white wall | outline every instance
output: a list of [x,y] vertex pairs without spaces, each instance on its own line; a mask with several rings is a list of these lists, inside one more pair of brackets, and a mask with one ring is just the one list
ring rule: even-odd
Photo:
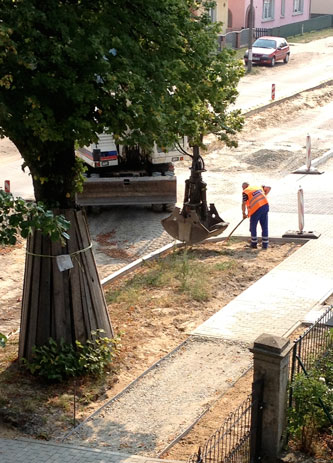
[[314,14],[333,14],[333,1],[331,0],[312,0],[311,5],[311,13]]

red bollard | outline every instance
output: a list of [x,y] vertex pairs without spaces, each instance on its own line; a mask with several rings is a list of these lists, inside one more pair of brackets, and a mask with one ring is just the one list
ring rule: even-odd
[[4,183],[5,192],[8,193],[10,193],[10,182],[9,180],[5,180]]
[[275,100],[275,84],[272,84],[271,97],[272,100]]

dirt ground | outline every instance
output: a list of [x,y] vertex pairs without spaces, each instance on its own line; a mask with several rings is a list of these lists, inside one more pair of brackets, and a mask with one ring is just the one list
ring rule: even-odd
[[[206,303],[193,302],[187,303],[174,299],[175,295],[172,289],[161,295],[149,290],[149,301],[140,306],[129,304],[110,304],[110,314],[115,330],[124,332],[119,368],[113,380],[81,408],[78,418],[83,419],[120,391],[152,364],[169,352],[187,337],[188,333],[253,283],[251,274],[256,274],[259,278],[297,249],[294,244],[272,245],[266,254],[259,250],[254,252],[246,248],[244,242],[233,242],[227,249],[239,267],[238,272],[216,283],[214,296]],[[312,92],[305,92],[292,100],[247,118],[237,149],[230,151],[212,139],[208,151],[204,155],[207,171],[205,179],[209,186],[210,200],[214,201],[224,194],[234,194],[245,172],[250,181],[257,176],[261,178],[280,178],[305,163],[305,137],[304,126],[311,127],[313,136],[313,159],[332,147],[332,122],[323,118],[323,112],[330,113],[333,90],[332,85]],[[20,318],[20,306],[24,267],[24,242],[13,248],[0,248],[0,331],[11,335],[8,350],[0,350],[1,370],[6,369],[10,361],[14,359]],[[14,401],[20,403],[20,392],[0,403],[0,436],[28,436],[54,438],[70,427],[71,410],[62,409],[56,412],[52,405],[54,401],[44,398],[42,404],[27,416],[16,418],[8,411]],[[197,450],[197,442],[202,442],[219,427],[224,417],[240,403],[250,391],[251,372],[247,372],[227,394],[223,395],[188,435],[162,457],[173,459],[184,459]],[[205,245],[206,262],[216,257],[216,245]],[[113,254],[104,247],[103,271],[106,275],[105,259],[112,258]],[[188,175],[188,162],[178,167],[180,175]],[[1,145],[10,157],[11,145],[3,139]],[[97,246],[103,240],[96,235]],[[65,391],[52,391],[60,396]],[[225,174],[221,183],[221,172]],[[256,271],[248,272],[249,267]],[[114,288],[121,284],[121,279]]]
[[[258,279],[284,259],[297,250],[299,245],[294,243],[272,244],[269,251],[251,250],[244,241],[234,241],[225,247],[220,243],[198,245],[193,248],[196,255],[206,266],[219,264],[225,271],[213,281],[207,301],[200,302],[178,293],[174,286],[156,288],[143,285],[140,296],[134,303],[129,300],[112,302],[108,305],[115,332],[122,331],[122,344],[120,356],[113,378],[98,390],[95,398],[86,402],[79,410],[77,417],[81,421],[119,392],[154,363],[163,357],[187,338],[189,333],[254,282],[253,275]],[[72,390],[66,391],[52,387],[45,396],[45,384],[40,388],[36,382],[28,384],[24,381],[23,388],[11,395],[10,391],[2,389],[2,400],[0,404],[0,413],[3,423],[0,427],[0,434],[4,436],[18,435],[52,439],[63,435],[70,427],[72,413],[70,400],[65,409],[57,408],[55,397],[60,397],[64,394],[72,394]],[[197,440],[204,441],[221,417],[233,410],[250,391],[250,374],[242,378],[227,400],[222,399],[223,413],[218,412],[218,418],[208,427],[205,422],[199,431],[195,430],[195,440],[191,434],[164,457],[173,459],[183,457],[196,450]],[[0,350],[0,367],[3,372],[16,355],[17,343],[17,335],[12,335],[8,348]],[[106,295],[107,300],[129,280],[132,275],[119,280],[107,289]],[[39,397],[38,407],[30,405],[33,410],[30,418],[23,410],[27,407],[26,403],[33,399],[30,395]],[[0,259],[18,251],[14,248],[0,255]],[[135,272],[141,275],[150,270],[146,266]],[[14,375],[10,382],[22,381],[22,377]],[[8,387],[6,380],[0,388]]]

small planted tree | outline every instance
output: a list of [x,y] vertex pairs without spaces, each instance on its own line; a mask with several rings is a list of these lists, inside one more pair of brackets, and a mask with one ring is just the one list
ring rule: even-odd
[[[289,411],[289,417],[288,432],[295,445],[302,451],[309,454],[315,454],[318,442],[318,438],[322,432],[332,432],[333,418],[333,350],[331,345],[325,355],[315,362],[308,374],[300,373],[296,376],[292,384],[294,405]],[[333,342],[333,330],[331,330],[328,335]]]
[[[242,127],[242,119],[238,111],[229,111],[228,106],[235,101],[237,84],[242,72],[240,64],[234,60],[230,51],[217,52],[217,32],[220,26],[211,23],[207,11],[214,3],[189,0],[166,0],[162,2],[134,0],[50,0],[43,2],[36,0],[3,0],[0,28],[0,136],[8,136],[22,154],[23,168],[28,167],[32,177],[36,201],[41,202],[57,216],[62,214],[70,223],[67,242],[52,241],[50,236],[37,231],[32,224],[28,240],[23,296],[19,356],[30,359],[33,345],[45,345],[48,339],[85,342],[93,330],[102,329],[109,338],[113,333],[91,248],[89,233],[84,215],[75,205],[75,194],[82,184],[82,166],[75,157],[75,144],[83,145],[96,140],[98,134],[107,129],[122,144],[150,147],[156,141],[161,146],[169,146],[180,135],[187,135],[196,143],[201,143],[201,134],[214,133],[228,144],[234,144],[233,134]],[[67,256],[61,264],[59,256]]]

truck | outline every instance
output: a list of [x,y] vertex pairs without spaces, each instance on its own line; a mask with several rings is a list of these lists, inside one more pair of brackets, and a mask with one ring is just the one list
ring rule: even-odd
[[[104,133],[99,135],[96,143],[76,149],[75,153],[86,165],[85,179],[82,192],[77,194],[76,200],[78,205],[83,207],[92,206],[137,205],[150,205],[154,211],[166,210],[171,212],[177,200],[177,181],[174,169],[174,163],[183,160],[183,154],[174,147],[167,149],[159,148],[155,142],[150,152],[143,151],[140,146],[126,146],[117,144],[111,134]],[[182,148],[186,148],[187,142],[185,136],[180,143]]]

